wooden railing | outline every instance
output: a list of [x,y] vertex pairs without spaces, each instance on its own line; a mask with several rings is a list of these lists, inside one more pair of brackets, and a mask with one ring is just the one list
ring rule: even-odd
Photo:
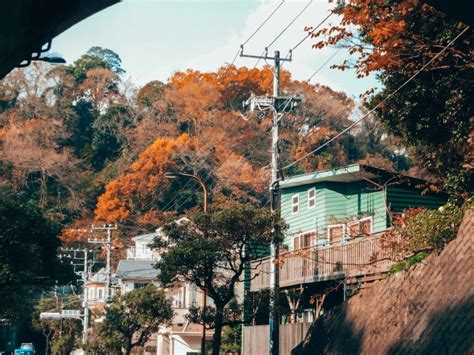
[[[278,262],[280,269],[280,286],[284,287],[299,284],[371,274],[388,271],[393,262],[392,249],[389,243],[386,243],[377,235],[353,239],[342,245],[320,246],[313,246],[289,252],[282,253]],[[270,261],[268,257],[251,263],[251,291],[256,291],[269,287],[270,277]]]

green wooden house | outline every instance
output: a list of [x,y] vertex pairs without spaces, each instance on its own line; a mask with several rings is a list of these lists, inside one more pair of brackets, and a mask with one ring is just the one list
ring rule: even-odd
[[316,245],[324,245],[342,243],[354,237],[382,232],[390,226],[393,215],[411,207],[420,207],[437,208],[445,203],[448,195],[427,192],[427,185],[425,181],[397,173],[361,164],[355,164],[344,167],[300,175],[291,177],[281,182],[281,215],[288,227],[284,243],[289,250]]
[[[367,165],[355,164],[348,166],[289,177],[281,182],[281,199],[280,203],[281,215],[288,226],[280,253],[286,261],[280,266],[280,286],[284,288],[323,281],[344,279],[387,272],[393,262],[389,260],[390,248],[380,240],[381,233],[390,227],[394,216],[408,208],[415,207],[437,208],[447,202],[448,194],[430,192],[429,185],[426,181]],[[252,273],[251,291],[268,288],[270,264],[268,257],[256,261]]]
[[[430,192],[429,185],[426,181],[367,165],[356,164],[348,166],[289,177],[280,183],[281,189],[280,211],[287,225],[278,263],[280,292],[289,304],[280,306],[289,308],[290,312],[280,318],[280,347],[291,343],[293,347],[302,341],[312,322],[323,313],[352,295],[362,288],[368,287],[375,282],[386,277],[391,267],[396,261],[392,242],[384,242],[383,232],[389,228],[395,215],[411,207],[437,208],[447,201],[447,194]],[[266,247],[267,254],[251,263],[246,273],[245,292],[246,296],[269,288],[272,274],[271,261]],[[243,340],[246,348],[258,348],[261,340],[253,335],[261,331],[264,337],[268,334],[268,316],[264,314],[245,326]]]

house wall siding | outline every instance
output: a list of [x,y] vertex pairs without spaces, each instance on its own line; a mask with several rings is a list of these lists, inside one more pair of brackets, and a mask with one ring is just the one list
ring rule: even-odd
[[401,212],[407,208],[424,207],[432,209],[435,209],[445,204],[449,196],[442,194],[434,194],[432,193],[422,194],[422,190],[401,187],[387,186],[387,201],[390,207],[393,212]]
[[[369,186],[364,182],[340,183],[328,182],[324,182],[282,189],[281,204],[281,216],[288,225],[284,242],[291,246],[293,234],[317,231],[319,240],[324,241],[327,235],[327,225],[342,223],[354,219],[358,219],[364,216],[372,216],[373,220],[372,228],[373,232],[379,232],[387,229],[387,215],[384,200],[384,192],[381,190],[376,190],[374,186]],[[308,208],[307,201],[307,191],[313,187],[316,188],[316,206],[313,208]],[[292,213],[292,199],[295,194],[299,194],[300,204],[300,209],[298,213]]]
[[[288,244],[292,241],[290,236],[297,233],[301,233],[313,231],[326,224],[324,213],[325,209],[325,199],[326,193],[324,184],[310,184],[302,186],[293,187],[282,189],[281,198],[281,215],[288,227],[286,234],[285,243]],[[316,190],[316,205],[312,208],[308,208],[308,197],[307,199],[308,190],[314,187]],[[292,213],[292,199],[295,194],[299,194],[299,211],[297,214]]]

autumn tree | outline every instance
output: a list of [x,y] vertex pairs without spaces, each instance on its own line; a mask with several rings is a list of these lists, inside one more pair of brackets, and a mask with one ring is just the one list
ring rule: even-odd
[[[472,131],[472,102],[474,97],[471,83],[473,78],[471,29],[466,31],[466,25],[417,0],[393,1],[365,0],[351,0],[339,4],[333,11],[342,16],[340,25],[318,31],[313,35],[321,39],[314,47],[329,45],[345,46],[358,58],[351,63],[348,59],[336,67],[343,69],[354,67],[360,77],[376,72],[384,88],[370,100],[367,107],[373,107],[386,98],[425,64],[429,64],[417,77],[377,109],[377,113],[389,132],[401,138],[403,143],[415,148],[416,155],[426,169],[455,190],[473,189],[472,141],[467,141]],[[429,62],[435,55],[439,55],[436,60]],[[463,32],[455,42],[449,43]]]
[[99,197],[95,214],[98,219],[108,222],[119,222],[124,221],[132,217],[144,223],[151,222],[159,218],[158,208],[165,205],[168,201],[166,192],[171,183],[164,175],[166,171],[176,171],[179,159],[185,159],[185,152],[191,152],[195,149],[193,141],[189,136],[184,134],[176,139],[158,139],[142,153],[136,161],[130,166],[130,170],[109,183],[106,187],[105,193]]
[[284,223],[267,209],[259,209],[247,204],[243,205],[227,201],[225,205],[212,206],[210,214],[196,211],[188,215],[189,222],[172,223],[166,224],[164,228],[165,239],[155,239],[153,246],[157,248],[164,248],[160,259],[155,267],[159,270],[158,279],[165,285],[180,281],[185,281],[194,284],[208,295],[213,301],[215,306],[206,311],[210,319],[202,320],[214,327],[213,346],[212,354],[216,355],[220,353],[222,327],[227,323],[229,313],[234,313],[231,306],[236,296],[236,285],[243,280],[244,267],[252,258],[258,245],[267,244],[273,240],[272,226],[279,224],[282,229]]

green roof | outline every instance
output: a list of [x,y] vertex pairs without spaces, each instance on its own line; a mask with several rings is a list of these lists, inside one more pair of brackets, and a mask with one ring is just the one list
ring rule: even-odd
[[360,180],[364,177],[369,178],[374,176],[374,174],[365,172],[362,164],[355,164],[333,169],[322,170],[310,173],[303,174],[290,177],[280,182],[281,188],[284,188],[309,184],[317,182],[327,181],[346,182]]
[[426,183],[426,181],[416,178],[404,175],[400,173],[362,164],[353,164],[347,166],[308,173],[290,177],[280,182],[281,189],[320,182],[345,182],[358,181],[366,179],[384,178],[385,179],[397,177],[415,184],[421,184]]

